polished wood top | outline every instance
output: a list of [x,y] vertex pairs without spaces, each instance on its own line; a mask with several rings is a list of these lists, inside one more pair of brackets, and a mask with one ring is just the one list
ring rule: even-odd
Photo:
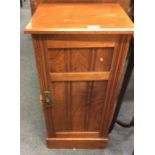
[[125,12],[119,4],[115,3],[55,3],[49,4],[40,4],[37,9],[32,18],[29,22],[25,29],[25,33],[36,34],[65,34],[63,33],[70,34],[88,33],[109,34],[132,34],[133,32],[133,23]]

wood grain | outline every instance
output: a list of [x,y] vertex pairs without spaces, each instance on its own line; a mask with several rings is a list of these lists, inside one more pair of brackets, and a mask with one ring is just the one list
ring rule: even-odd
[[104,138],[47,138],[46,141],[47,146],[50,148],[86,148],[84,149],[89,148],[104,148],[107,144],[107,140],[106,138],[102,139]]
[[91,99],[90,97],[91,102],[88,113],[87,127],[88,131],[96,131],[100,132],[101,121],[103,108],[106,103],[105,100],[107,88],[107,85],[108,81],[100,81],[96,82],[96,80],[93,84],[92,94]]
[[82,82],[72,82],[72,108],[71,106],[72,114],[72,131],[80,132],[81,131],[85,131],[85,112],[86,108],[85,104],[87,100],[87,82],[84,82],[80,81]]
[[96,1],[92,0],[30,0],[31,12],[33,14],[37,8],[40,3],[47,3],[62,2],[69,2],[74,3],[85,2],[98,3],[96,2],[111,3],[116,3],[116,2],[120,4],[126,12],[127,14],[129,9],[129,8],[131,1],[132,0],[94,0]]
[[[76,3],[53,3],[49,4],[40,4],[37,9],[32,18],[28,24],[25,29],[25,33],[36,34],[92,34],[124,34],[132,34],[133,32],[133,23],[118,3],[111,3],[106,4],[104,3],[80,3],[74,4]],[[81,11],[76,11],[74,10],[79,10]]]
[[99,138],[99,132],[87,132],[87,135],[86,132],[57,132],[56,135],[57,138]]
[[50,73],[51,82],[52,81],[93,81],[91,80],[99,81],[108,80],[109,78],[109,74],[111,73],[107,72],[74,72],[70,73]]
[[[51,100],[52,98],[52,105],[53,119],[56,132],[57,131],[67,131],[68,127],[67,114],[67,109],[64,99],[68,96],[65,96],[66,91],[65,87],[66,83],[62,82],[60,83],[56,82],[52,82],[50,85],[50,90],[52,93]],[[60,112],[61,110],[61,114]]]
[[115,46],[115,42],[118,40],[118,36],[116,35],[84,35],[52,35],[52,37],[50,37],[48,36],[47,44],[48,48],[66,48],[87,48],[104,47],[113,47]]
[[[66,67],[65,69],[66,64],[66,60],[69,59],[71,64],[70,67],[70,72],[87,72],[91,69],[89,69],[90,65],[91,54],[93,50],[92,48],[76,49],[70,48],[72,49],[48,49],[48,63],[51,72],[66,72]],[[94,64],[95,66],[94,71],[100,72],[104,71],[105,72],[110,71],[112,59],[113,57],[113,48],[95,48],[96,57],[95,60]],[[67,58],[67,55],[66,55],[69,50],[71,54],[70,54],[69,58]]]
[[47,136],[50,137],[55,137],[55,130],[53,120],[51,108],[46,107],[44,95],[44,91],[47,90],[49,90],[49,84],[47,72],[48,72],[47,70],[45,52],[46,48],[44,48],[43,40],[42,36],[37,36],[33,35],[32,37],[33,45],[35,52],[35,58],[38,72],[40,84],[40,91],[42,98],[41,102],[42,102],[43,111],[44,113],[47,132]]
[[[109,80],[107,91],[105,102],[106,102],[103,113],[102,118],[102,122],[100,132],[101,130],[101,136],[107,136],[111,121],[112,121],[112,115],[114,111],[116,102],[115,102],[118,89],[118,88],[120,81],[124,65],[128,50],[129,42],[131,38],[131,36],[121,36],[120,39],[120,43],[115,49],[115,53],[112,64],[111,73],[112,73]],[[109,112],[104,112],[107,111]]]
[[[72,91],[72,83],[69,81],[68,80],[65,84],[65,88],[66,92],[65,91],[66,99],[65,97],[66,105],[67,112],[66,114],[67,118],[67,122],[68,130],[71,131],[72,129],[72,116],[71,112],[72,100],[72,93],[71,95]],[[71,66],[71,60],[70,58],[72,54],[70,50],[66,50],[68,51],[65,50],[65,67],[66,72],[70,72]]]

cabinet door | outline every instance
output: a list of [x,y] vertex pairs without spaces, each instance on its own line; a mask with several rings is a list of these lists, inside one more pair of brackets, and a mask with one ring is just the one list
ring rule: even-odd
[[44,80],[47,84],[46,88],[41,90],[48,89],[51,95],[51,106],[44,104],[44,108],[47,127],[47,138],[83,138],[89,139],[90,138],[107,138],[109,126],[114,108],[114,99],[116,95],[116,90],[125,59],[127,53],[123,47],[127,46],[128,41],[127,37],[122,37],[114,35],[54,35],[52,36],[45,36],[41,38],[42,50],[43,50],[42,54],[44,61],[44,73],[46,75]]
[[[63,132],[85,132],[86,135],[88,131],[89,132],[99,132],[100,128],[101,121],[101,117],[103,110],[105,102],[105,96],[107,88],[107,81],[109,78],[111,65],[113,56],[114,46],[115,45],[114,40],[118,37],[114,36],[110,39],[109,36],[97,36],[96,39],[90,36],[85,36],[79,35],[77,36],[57,36],[49,37],[47,41],[46,59],[47,63],[48,70],[50,82],[50,89],[52,97],[52,104],[53,118],[54,126],[56,133]],[[108,42],[105,41],[109,40]]]
[[[78,49],[74,48],[67,48],[65,49],[48,49],[48,62],[50,78],[50,88],[52,95],[52,105],[54,121],[55,130],[58,132],[74,131],[83,132],[92,131],[90,132],[99,131],[101,122],[101,116],[105,100],[105,96],[107,87],[107,81],[109,77],[109,71],[110,71],[113,54],[113,48],[85,48],[87,49],[81,48]],[[98,79],[98,76],[101,76],[102,80]]]

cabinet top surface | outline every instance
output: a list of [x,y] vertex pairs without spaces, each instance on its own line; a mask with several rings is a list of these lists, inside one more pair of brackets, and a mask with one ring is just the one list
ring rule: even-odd
[[63,34],[64,33],[68,34],[81,33],[86,33],[113,34],[132,34],[133,32],[133,23],[125,12],[119,4],[115,3],[55,3],[49,4],[40,4],[25,29],[25,33],[36,34],[55,34],[59,33]]

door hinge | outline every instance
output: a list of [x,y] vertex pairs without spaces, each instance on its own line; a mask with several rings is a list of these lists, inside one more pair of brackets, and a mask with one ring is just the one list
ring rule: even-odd
[[51,106],[52,104],[51,99],[51,95],[50,91],[44,91],[44,95],[45,101],[48,106]]

